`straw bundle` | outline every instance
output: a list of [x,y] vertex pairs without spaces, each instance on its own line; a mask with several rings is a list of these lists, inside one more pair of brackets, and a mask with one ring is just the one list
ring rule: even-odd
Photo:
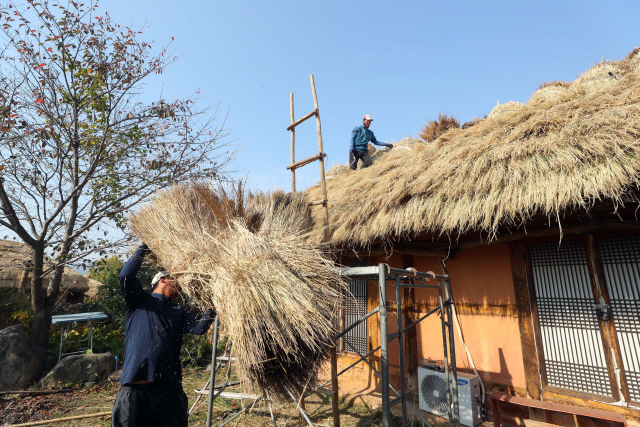
[[239,375],[273,396],[286,397],[287,389],[295,391],[316,382],[319,367],[324,361],[335,331],[335,315],[344,284],[333,270],[334,265],[318,248],[307,243],[307,233],[311,225],[308,206],[303,196],[278,192],[244,196],[240,185],[231,192],[204,184],[176,185],[158,194],[147,204],[129,218],[131,230],[149,246],[163,266],[175,275],[185,294],[196,300],[202,308],[214,306],[233,344],[234,356],[238,359]]
[[326,178],[329,179],[334,178],[340,175],[349,171],[349,167],[341,164],[335,164],[326,171]]
[[470,121],[464,123],[460,126],[462,130],[463,129],[466,129],[470,127],[474,126],[486,118],[488,116],[483,116],[485,117],[477,117]]
[[569,83],[560,81],[542,83],[539,88],[533,93],[527,104],[530,106],[537,107],[537,104],[546,103],[555,103],[561,100],[567,89],[570,85]]
[[498,103],[491,111],[487,117],[490,118],[494,118],[499,115],[507,113],[516,113],[520,111],[524,105],[522,103],[514,101],[509,101],[501,105]]
[[432,119],[428,122],[425,125],[421,130],[420,137],[427,142],[431,142],[451,128],[459,128],[460,124],[457,119],[453,116],[449,116],[441,112],[439,114],[437,119]]
[[615,83],[621,70],[618,64],[609,62],[601,62],[596,64],[591,68],[580,75],[577,79],[572,82],[572,87],[577,87],[587,92],[606,90],[611,85]]
[[412,150],[422,146],[426,145],[425,141],[420,138],[411,137],[407,137],[399,141],[393,143],[394,149],[397,148],[409,149]]
[[640,46],[639,48],[635,48],[625,59],[625,61],[630,72],[639,73],[640,73]]
[[[587,90],[573,83],[555,103],[527,104],[510,113],[502,113],[466,129],[451,129],[429,144],[418,146],[413,151],[392,149],[371,167],[330,181],[327,186],[330,204],[331,243],[344,247],[359,247],[423,233],[434,235],[484,231],[493,239],[501,227],[518,227],[534,215],[543,214],[556,220],[568,209],[588,210],[595,202],[605,199],[613,201],[614,206],[635,199],[634,193],[640,185],[640,74],[635,71],[637,54],[615,64],[597,65],[594,74],[614,67],[617,79],[610,78],[608,84]],[[321,198],[319,187],[308,189],[310,201]],[[322,235],[321,227],[315,226],[314,239],[319,240]],[[315,224],[322,224],[320,212],[313,212]]]
[[428,144],[421,138],[408,137],[393,143],[394,148],[393,149],[386,147],[377,150],[371,157],[373,162],[376,162],[386,157],[388,152],[392,150],[401,151],[405,151],[410,152],[420,146]]

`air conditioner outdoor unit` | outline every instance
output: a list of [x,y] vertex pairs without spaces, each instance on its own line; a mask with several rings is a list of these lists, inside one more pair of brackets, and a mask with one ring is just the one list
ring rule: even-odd
[[[418,369],[418,378],[420,390],[419,395],[419,408],[425,411],[444,417],[448,417],[448,405],[450,404],[447,398],[447,386],[444,372],[420,367]],[[457,374],[460,423],[466,426],[473,427],[482,422],[480,397],[481,395],[479,380],[477,376],[459,372]]]

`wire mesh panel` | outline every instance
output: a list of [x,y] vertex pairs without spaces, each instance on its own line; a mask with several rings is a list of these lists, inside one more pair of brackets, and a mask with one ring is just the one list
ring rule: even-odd
[[635,236],[621,238],[609,239],[598,241],[598,246],[600,251],[605,279],[609,292],[611,308],[622,359],[629,389],[630,399],[640,403],[640,238]]
[[559,248],[557,242],[531,245],[530,254],[543,347],[543,353],[547,384],[554,386],[603,395],[611,396],[611,388],[597,315],[593,309],[594,299],[584,245],[581,241],[564,241]]
[[[345,300],[344,309],[344,330],[353,324],[361,317],[367,314],[367,307],[368,293],[366,281],[351,281],[349,284],[349,294]],[[368,335],[368,320],[365,320],[344,336],[361,354],[366,354],[368,351],[369,340]],[[367,266],[367,261],[351,261],[345,263],[345,267],[360,267]],[[354,349],[345,343],[342,346],[343,351],[353,353]]]

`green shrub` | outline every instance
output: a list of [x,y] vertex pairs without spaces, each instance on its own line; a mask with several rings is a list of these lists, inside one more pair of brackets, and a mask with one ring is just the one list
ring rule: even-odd
[[33,316],[32,312],[30,308],[20,308],[13,311],[11,315],[9,320],[12,325],[19,324],[24,328],[27,334],[30,336],[33,322]]
[[117,354],[119,360],[122,360],[123,356],[124,327],[121,327],[114,329],[108,325],[99,325],[94,328],[94,344],[93,342],[94,353],[104,353],[109,352],[116,356]]
[[206,335],[200,336],[185,334],[183,337],[181,356],[182,365],[186,367],[197,367],[206,366],[211,363],[212,349],[212,344]]
[[119,277],[120,272],[124,263],[118,256],[99,260],[90,271],[92,278],[103,283],[98,289],[97,298],[103,312],[109,316],[111,322],[118,327],[123,326],[124,324],[126,309],[125,303],[120,290]]
[[29,294],[24,293],[12,288],[2,288],[0,291],[0,329],[13,325],[19,324],[24,328],[28,335],[31,333],[33,318],[31,311],[30,300]]

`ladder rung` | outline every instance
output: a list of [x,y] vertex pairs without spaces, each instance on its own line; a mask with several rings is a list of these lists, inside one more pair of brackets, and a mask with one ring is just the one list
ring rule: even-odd
[[312,162],[320,159],[326,157],[326,153],[318,153],[318,154],[292,164],[286,167],[287,170],[296,169],[300,167],[304,166]]
[[326,200],[316,200],[318,201],[311,202],[310,201],[309,206],[322,205],[323,205],[328,201]]
[[[206,389],[195,389],[194,392],[198,394],[209,394],[209,389],[204,388]],[[229,387],[241,384],[241,381],[233,381],[229,383],[225,386]],[[221,389],[224,385],[225,384],[219,384],[214,387],[215,390]]]
[[290,124],[287,128],[288,131],[294,128],[298,125],[310,118],[318,114],[318,110],[316,109],[310,113],[306,115],[294,122]]
[[[254,400],[259,398],[260,396],[249,394],[238,393],[232,392],[222,392],[218,397],[229,399],[252,399]],[[197,394],[206,395],[210,394],[208,389],[196,389],[195,392]]]

